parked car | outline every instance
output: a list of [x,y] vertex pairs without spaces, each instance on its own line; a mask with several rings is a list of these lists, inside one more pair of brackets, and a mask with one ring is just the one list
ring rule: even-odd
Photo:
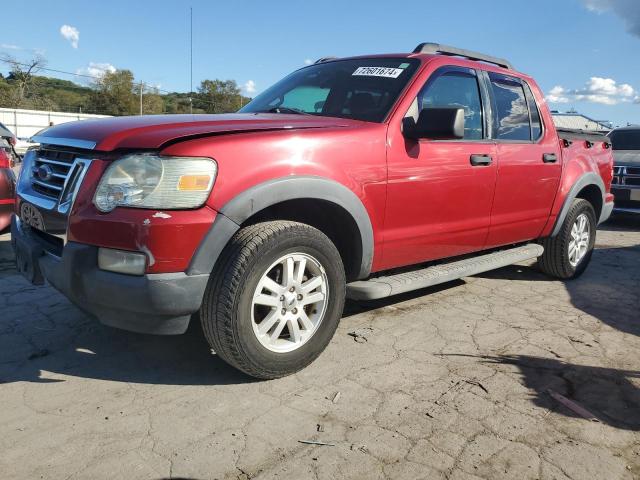
[[608,134],[613,146],[614,162],[614,173],[612,191],[615,197],[615,203],[614,212],[636,213],[640,214],[640,126],[628,126],[630,127],[618,128]]
[[254,377],[272,378],[290,374],[310,364],[330,342],[341,316],[346,296],[363,300],[390,296],[538,257],[541,270],[555,278],[572,279],[583,273],[591,258],[598,224],[608,218],[614,205],[610,190],[613,160],[608,137],[556,130],[542,92],[531,77],[518,72],[505,60],[437,44],[422,44],[412,53],[322,60],[295,72],[262,93],[236,114],[112,118],[54,126],[35,138],[42,146],[27,153],[18,189],[18,214],[11,226],[19,271],[37,285],[46,279],[81,308],[105,324],[139,332],[162,334],[183,334],[193,314],[199,312],[205,336],[215,352],[227,362]]
[[19,157],[23,157],[26,153],[29,148],[33,148],[38,146],[38,144],[31,141],[31,139],[27,137],[17,137],[16,142],[14,149],[16,153]]
[[15,199],[15,176],[12,167],[12,161],[7,153],[2,149],[0,149],[0,233],[4,232],[10,224],[12,214],[14,213]]
[[14,148],[17,142],[17,138],[4,124],[0,123],[0,149],[4,150],[11,159],[12,163],[14,164],[20,161],[20,158]]

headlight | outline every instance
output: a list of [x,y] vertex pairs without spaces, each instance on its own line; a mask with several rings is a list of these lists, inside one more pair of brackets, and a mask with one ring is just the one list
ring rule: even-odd
[[94,204],[101,212],[109,212],[119,206],[153,209],[182,209],[201,207],[207,199],[214,183],[217,171],[217,164],[210,158],[160,156],[145,154],[133,154],[116,161],[108,167],[100,181],[94,197]]

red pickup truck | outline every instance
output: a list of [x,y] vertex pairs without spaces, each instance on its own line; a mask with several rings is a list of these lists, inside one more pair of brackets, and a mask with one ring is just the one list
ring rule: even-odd
[[207,341],[222,359],[250,375],[269,379],[295,372],[312,362],[328,344],[339,322],[346,296],[360,300],[382,298],[538,257],[541,270],[557,278],[568,279],[581,275],[591,258],[597,226],[612,213],[612,154],[608,137],[556,130],[542,93],[531,77],[518,72],[505,60],[428,42],[410,53],[321,60],[286,77],[233,115],[179,115],[113,118],[53,126],[36,137],[40,147],[27,153],[18,185],[17,215],[12,221],[12,239],[19,269],[36,285],[46,279],[83,310],[108,325],[145,333],[183,334],[193,314],[198,313]]

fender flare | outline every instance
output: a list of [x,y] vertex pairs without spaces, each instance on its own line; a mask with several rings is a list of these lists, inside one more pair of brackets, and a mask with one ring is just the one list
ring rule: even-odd
[[594,185],[598,187],[602,196],[602,204],[603,208],[598,223],[601,223],[601,219],[605,210],[605,186],[601,177],[593,172],[587,172],[578,179],[571,188],[566,197],[559,213],[553,230],[550,236],[554,237],[558,235],[570,208],[571,204],[580,192],[581,190],[590,185]]
[[327,201],[342,207],[351,215],[359,230],[362,250],[362,256],[358,279],[366,278],[370,273],[373,260],[374,243],[373,230],[369,215],[360,198],[352,191],[336,181],[321,177],[311,176],[288,176],[267,181],[249,188],[236,196],[219,209],[216,219],[195,253],[188,270],[188,275],[211,273],[219,256],[228,242],[243,222],[259,211],[285,201],[299,199],[314,199]]

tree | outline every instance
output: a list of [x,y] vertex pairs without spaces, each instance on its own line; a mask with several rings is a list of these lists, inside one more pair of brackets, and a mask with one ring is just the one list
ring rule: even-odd
[[143,114],[147,115],[150,114],[159,114],[164,113],[165,109],[165,105],[162,97],[156,88],[151,88],[148,92],[143,94]]
[[194,98],[194,108],[200,108],[209,113],[227,113],[237,111],[240,107],[242,98],[240,89],[234,80],[225,80],[203,80],[198,90],[198,94]]
[[18,108],[24,105],[26,99],[31,93],[31,88],[33,84],[35,74],[45,67],[46,61],[43,56],[38,55],[34,57],[29,61],[25,62],[21,62],[10,56],[6,55],[1,59],[9,64],[11,69],[7,79],[10,86],[8,104],[9,107]]
[[132,72],[128,70],[117,70],[113,72],[105,72],[94,84],[94,90],[91,96],[90,108],[95,111],[110,115],[131,115],[139,112],[139,107],[136,103],[136,97],[134,93],[134,77]]

